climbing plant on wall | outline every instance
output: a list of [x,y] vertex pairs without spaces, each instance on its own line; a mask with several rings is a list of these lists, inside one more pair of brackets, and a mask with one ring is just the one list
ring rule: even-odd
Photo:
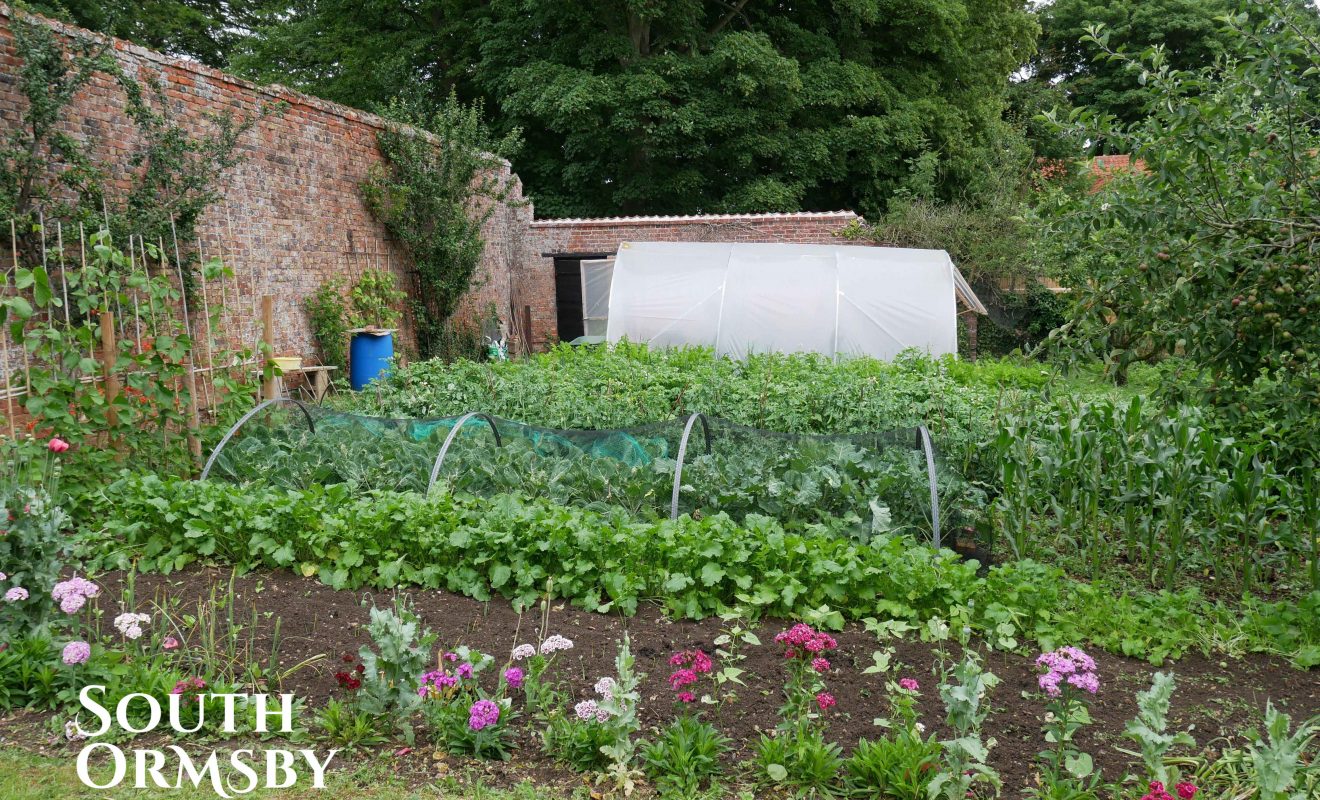
[[[39,261],[39,239],[32,232],[41,219],[86,223],[89,229],[108,227],[115,241],[126,241],[129,232],[173,249],[177,239],[180,262],[195,266],[195,225],[205,209],[221,198],[217,181],[243,158],[238,141],[264,115],[281,111],[280,104],[269,104],[255,113],[236,119],[228,113],[211,114],[207,131],[199,133],[184,126],[171,111],[164,85],[148,76],[140,81],[128,75],[116,61],[108,42],[90,37],[72,37],[67,43],[45,23],[15,11],[11,25],[19,61],[18,86],[26,102],[21,120],[0,143],[0,221],[14,220],[20,239],[18,248],[25,261]],[[99,74],[110,76],[124,94],[123,112],[136,128],[128,157],[118,164],[100,160],[94,155],[100,148],[97,139],[77,139],[64,131],[68,103]],[[127,170],[128,186],[112,184],[111,176]],[[9,225],[4,224],[0,240],[7,244]],[[193,269],[186,269],[186,286],[193,284]]]
[[443,102],[435,105],[413,100],[395,100],[382,110],[386,117],[399,124],[378,133],[378,144],[386,163],[375,168],[361,187],[370,208],[408,252],[419,280],[420,294],[412,300],[419,348],[424,357],[435,355],[445,338],[447,323],[471,285],[485,247],[481,228],[500,203],[508,201],[511,185],[500,175],[504,159],[515,153],[521,141],[518,130],[497,138],[484,121],[482,105],[463,105],[453,93]]

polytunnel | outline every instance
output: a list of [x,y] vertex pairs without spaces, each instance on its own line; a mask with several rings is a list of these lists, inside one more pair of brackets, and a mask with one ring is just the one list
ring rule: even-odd
[[966,483],[944,466],[925,426],[865,434],[811,435],[773,432],[695,413],[669,421],[609,430],[557,429],[526,424],[477,411],[439,418],[397,419],[346,413],[285,399],[265,402],[239,420],[222,438],[206,462],[202,479],[293,488],[345,483],[363,491],[450,492],[486,496],[514,494],[603,511],[621,509],[638,518],[727,515],[741,521],[752,515],[774,518],[793,530],[821,526],[864,539],[879,531],[908,533],[940,543],[942,533],[961,523],[959,496]]

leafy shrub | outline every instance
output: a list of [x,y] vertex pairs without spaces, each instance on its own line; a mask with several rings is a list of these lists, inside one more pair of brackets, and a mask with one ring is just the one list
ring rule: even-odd
[[581,772],[596,772],[602,770],[609,762],[601,748],[613,743],[614,737],[612,731],[594,718],[585,720],[559,710],[550,713],[541,734],[544,751],[555,760]]
[[692,716],[685,715],[677,718],[665,729],[658,739],[645,745],[641,753],[646,772],[662,795],[689,797],[696,795],[707,781],[719,774],[721,756],[729,750],[730,741],[713,726]]
[[835,797],[841,795],[843,789],[838,779],[844,767],[840,746],[825,740],[823,732],[814,726],[801,725],[782,732],[777,736],[761,735],[754,758],[756,782],[764,786],[781,786],[789,788],[798,796],[821,797]]
[[417,614],[397,600],[394,610],[371,607],[367,631],[372,640],[372,646],[362,646],[359,656],[364,667],[361,690],[354,697],[357,708],[371,716],[389,716],[410,744],[414,738],[409,719],[421,704],[418,688],[419,678],[430,661],[430,648],[437,637],[432,631],[423,628]]
[[852,791],[863,796],[878,796],[902,800],[926,800],[927,788],[939,763],[941,748],[933,739],[925,740],[906,731],[901,731],[892,736],[873,741],[861,740],[843,766],[847,774],[847,784]]

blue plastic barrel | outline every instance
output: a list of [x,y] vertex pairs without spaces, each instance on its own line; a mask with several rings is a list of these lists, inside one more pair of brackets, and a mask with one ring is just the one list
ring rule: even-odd
[[350,384],[353,391],[361,390],[374,380],[389,374],[390,363],[394,353],[392,331],[354,331],[350,341]]

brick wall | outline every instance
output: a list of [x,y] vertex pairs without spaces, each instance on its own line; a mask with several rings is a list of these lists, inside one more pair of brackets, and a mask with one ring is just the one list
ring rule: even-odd
[[[531,306],[533,342],[540,345],[558,336],[555,302],[553,254],[592,253],[616,253],[620,243],[626,241],[748,242],[759,243],[838,244],[840,231],[862,220],[852,211],[787,213],[634,217],[536,220],[530,224],[531,240],[528,266],[515,274],[515,303]],[[851,244],[866,244],[867,240],[860,240]]]
[[[200,222],[201,248],[208,256],[222,251],[237,274],[244,300],[236,305],[243,318],[234,336],[248,336],[253,329],[254,297],[269,290],[276,302],[276,348],[279,353],[310,355],[314,347],[301,302],[323,282],[333,277],[352,278],[370,267],[389,268],[404,278],[405,258],[364,205],[359,186],[372,166],[381,163],[375,136],[385,123],[378,117],[275,86],[261,87],[193,62],[171,58],[115,39],[112,50],[123,70],[141,81],[152,78],[165,84],[170,113],[186,127],[199,131],[211,124],[207,115],[228,111],[235,119],[257,114],[266,103],[286,103],[284,113],[263,118],[238,144],[245,161],[221,177],[218,187],[226,200],[211,207]],[[521,186],[505,165],[501,177],[513,183],[512,204],[498,208],[485,227],[488,246],[473,288],[459,312],[473,321],[482,317],[493,302],[501,319],[509,316],[512,271],[529,262],[526,231],[532,215],[530,205],[521,203]],[[91,154],[98,160],[117,165],[120,187],[127,182],[127,161],[138,148],[134,126],[123,113],[124,95],[108,76],[99,75],[76,96],[63,115],[64,131],[83,141],[96,143]],[[18,63],[10,30],[12,10],[0,4],[0,131],[18,122],[27,104],[17,88]],[[81,29],[46,21],[64,37],[98,37]],[[404,344],[410,343],[411,331],[404,329]]]

